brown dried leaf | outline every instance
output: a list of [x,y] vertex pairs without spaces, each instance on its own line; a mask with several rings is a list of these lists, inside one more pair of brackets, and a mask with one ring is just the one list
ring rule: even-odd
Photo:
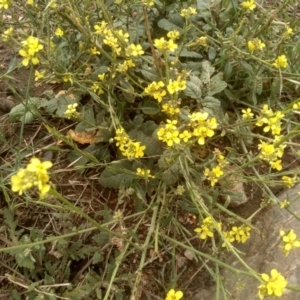
[[95,140],[96,130],[89,131],[83,132],[78,132],[73,130],[69,130],[67,134],[72,138],[72,140],[80,144],[93,144]]

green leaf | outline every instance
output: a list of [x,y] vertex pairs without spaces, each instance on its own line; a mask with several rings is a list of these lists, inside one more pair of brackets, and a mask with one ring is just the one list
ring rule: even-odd
[[194,51],[190,51],[185,48],[182,48],[184,49],[180,52],[179,57],[196,58],[203,58],[203,56],[201,54]]
[[159,112],[160,112],[160,107],[156,102],[148,100],[149,101],[146,101],[142,104],[141,109],[145,115],[146,114],[153,115]]
[[217,53],[215,48],[210,47],[208,51],[208,56],[210,61],[213,61],[215,58]]
[[[70,162],[74,164],[72,165],[80,168],[76,170],[80,173],[83,173],[85,169],[84,167],[89,161],[89,159],[85,156],[83,156],[75,150],[71,150],[73,151],[70,151],[67,157]],[[76,163],[73,163],[74,162]]]
[[57,105],[56,114],[58,117],[64,117],[64,114],[67,109],[68,105],[76,103],[72,98],[66,95],[62,95],[58,97]]
[[210,96],[206,96],[201,102],[204,107],[211,109],[216,111],[220,109],[220,100],[219,100],[215,98]]
[[192,76],[194,75],[190,76],[190,80],[186,82],[186,88],[184,91],[185,95],[194,99],[200,100],[202,95],[201,86],[202,88],[202,83],[200,79],[196,76]]
[[216,68],[212,67],[210,62],[208,61],[203,61],[201,66],[202,68],[202,70],[200,78],[203,83],[209,83],[210,81],[210,79],[215,69]]
[[145,79],[147,79],[151,81],[159,81],[160,79],[160,78],[157,74],[154,68],[152,68],[147,65],[143,65],[142,67],[143,68],[139,70]]
[[229,78],[229,77],[231,74],[233,69],[232,65],[229,61],[225,64],[224,71],[224,76],[225,78]]
[[197,9],[202,10],[208,10],[219,4],[222,0],[197,0]]
[[133,173],[132,169],[132,165],[129,162],[125,161],[119,161],[113,163],[106,167],[104,171],[102,173],[99,179],[100,184],[104,187],[114,188],[118,189],[121,186],[126,187],[124,188],[131,186],[131,181],[137,176]]
[[34,122],[35,116],[32,112],[29,111],[25,113],[24,118],[25,119],[22,119],[24,124],[30,124],[33,120]]
[[223,73],[220,72],[211,78],[210,89],[208,93],[209,96],[211,96],[218,93],[222,91],[227,87],[227,83],[224,81],[223,80]]
[[42,100],[39,106],[39,108],[44,108],[46,113],[50,114],[54,113],[57,108],[58,104],[57,105],[58,99],[54,98],[50,100],[49,101],[45,99]]
[[135,101],[135,90],[133,86],[127,81],[121,79],[120,84],[123,95],[127,102],[132,103]]
[[181,34],[183,33],[183,29],[182,28],[178,26],[166,19],[161,19],[157,24],[159,27],[167,31],[177,30]]
[[130,137],[140,142],[144,145],[146,146],[145,153],[148,156],[155,156],[160,155],[163,151],[163,144],[155,138],[154,137],[155,132],[158,127],[156,123],[152,121],[148,121],[144,123],[141,126],[137,127],[129,132]]
[[92,106],[91,105],[87,106],[88,105],[84,106],[81,112],[81,116],[83,120],[85,120],[84,122],[80,122],[80,123],[76,125],[75,130],[79,132],[83,132],[87,130],[88,129],[94,128],[95,120],[94,114],[94,110]]
[[13,122],[23,121],[23,116],[28,113],[28,114],[25,118],[26,125],[34,120],[36,115],[38,115],[38,111],[37,109],[41,101],[41,99],[36,97],[30,97],[27,102],[27,107],[25,108],[26,101],[22,102],[24,103],[19,104],[12,108],[9,114],[10,121]]
[[98,234],[94,236],[93,235],[93,239],[97,244],[98,246],[102,246],[108,243],[110,238],[110,233],[102,231]]
[[251,65],[244,61],[240,61],[240,62],[242,66],[249,74],[254,75],[254,73],[253,69]]

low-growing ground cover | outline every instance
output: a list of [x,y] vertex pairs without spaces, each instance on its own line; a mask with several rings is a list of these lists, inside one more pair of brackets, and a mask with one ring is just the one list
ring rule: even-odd
[[[195,292],[211,285],[217,285],[216,299],[227,293],[222,284],[221,268],[257,278],[257,297],[261,299],[271,296],[281,297],[286,289],[300,290],[289,284],[280,270],[272,269],[266,275],[245,265],[245,271],[226,264],[226,255],[234,255],[243,260],[243,255],[234,247],[240,243],[246,243],[254,230],[253,219],[259,217],[259,212],[273,204],[289,211],[289,199],[279,203],[275,194],[280,189],[293,187],[298,181],[299,144],[298,139],[300,102],[299,91],[299,25],[296,1],[261,2],[228,0],[177,2],[144,1],[56,0],[24,1],[0,0],[1,20],[1,111],[1,177],[0,276],[1,296],[8,299],[191,299]],[[278,234],[284,256],[300,246],[296,232],[291,228],[283,228]]]

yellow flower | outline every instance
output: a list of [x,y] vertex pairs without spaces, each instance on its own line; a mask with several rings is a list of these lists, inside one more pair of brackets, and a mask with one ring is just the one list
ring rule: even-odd
[[37,81],[44,78],[45,76],[46,71],[42,71],[40,72],[37,70],[35,70],[35,81]]
[[182,139],[184,142],[188,142],[189,140],[192,136],[190,132],[186,130],[184,130],[183,133],[182,132],[179,136],[181,140]]
[[220,166],[218,165],[211,170],[207,168],[206,167],[203,173],[211,183],[211,186],[213,186],[218,182],[218,178],[222,176],[224,173]]
[[0,0],[0,10],[1,8],[8,9],[9,5],[11,4],[11,0]]
[[146,179],[151,178],[156,178],[152,175],[151,174],[151,170],[149,169],[145,169],[137,168],[136,173],[138,175],[142,177],[145,177]]
[[11,27],[6,30],[4,32],[1,36],[4,41],[7,41],[12,35],[13,31],[13,27]]
[[179,31],[175,30],[171,31],[170,30],[167,34],[167,37],[174,40],[178,39],[180,35]]
[[162,105],[162,111],[167,113],[171,115],[179,114],[180,110],[176,105],[176,104],[171,103],[167,103]]
[[280,67],[286,68],[288,65],[287,59],[285,55],[281,55],[277,57],[275,61],[272,65],[276,68],[282,68]]
[[63,76],[63,78],[62,78],[64,82],[70,82],[73,86],[73,82],[72,75],[68,74],[68,75]]
[[164,141],[162,142],[166,142],[169,147],[171,147],[175,144],[179,144],[180,142],[179,132],[177,127],[176,126],[177,122],[176,120],[170,121],[172,120],[167,120],[167,124],[164,125],[164,127],[160,128],[157,132],[158,139]]
[[149,6],[150,7],[154,5],[154,0],[142,0],[142,2],[145,6]]
[[167,300],[180,300],[183,296],[183,292],[181,291],[177,291],[177,292],[173,289],[171,289],[167,294],[166,298],[164,299]]
[[76,110],[76,109],[78,105],[77,103],[73,103],[75,104],[70,104],[67,106],[67,110],[64,112],[64,116],[65,115],[67,119],[77,118],[79,115],[79,114]]
[[180,75],[174,82],[171,78],[169,81],[169,84],[167,85],[167,89],[169,93],[169,94],[173,94],[186,89],[186,81],[181,79]]
[[95,33],[100,35],[101,34],[106,34],[107,32],[107,25],[108,25],[105,21],[101,21],[103,22],[97,24],[94,26],[95,32]]
[[104,92],[100,84],[96,83],[92,83],[94,84],[91,86],[92,91],[97,94],[100,95],[104,93]]
[[247,108],[246,110],[244,109],[242,109],[242,117],[244,120],[251,119],[253,118],[254,114],[252,112],[251,108]]
[[26,40],[22,42],[23,46],[23,47],[19,52],[20,55],[24,57],[22,64],[25,66],[27,66],[30,62],[35,65],[39,63],[39,59],[36,57],[36,53],[43,49],[43,45],[39,44],[39,39],[32,36],[29,36]]
[[205,36],[201,36],[203,37],[199,37],[196,42],[201,46],[206,48],[207,46],[208,48],[207,37]]
[[119,63],[117,66],[116,71],[120,72],[121,73],[125,73],[127,72],[129,68],[135,67],[135,64],[131,59],[127,59],[129,60],[125,60],[123,63]]
[[195,8],[188,7],[190,8],[184,9],[182,9],[180,15],[185,18],[189,18],[192,15],[198,14],[197,13]]
[[259,39],[256,38],[256,39],[248,41],[248,48],[250,53],[252,54],[254,51],[255,50],[263,50],[261,49],[265,48],[265,44]]
[[64,35],[64,31],[60,28],[57,28],[55,31],[55,35],[60,37]]
[[289,206],[290,204],[290,202],[286,199],[280,204],[280,208],[284,208]]
[[293,34],[293,29],[289,27],[287,27],[286,30],[283,35],[283,38],[288,39],[290,36],[291,35]]
[[144,150],[147,148],[144,146],[140,144],[142,143],[138,142],[134,142],[131,140],[129,140],[128,144],[126,145],[126,149],[124,146],[124,150],[122,153],[127,157],[130,159],[135,158],[139,158],[144,156]]
[[101,73],[103,74],[98,74],[98,78],[101,82],[102,81],[105,79],[105,73]]
[[231,243],[235,241],[234,232],[230,231],[231,232],[222,232],[224,237],[222,245],[222,247],[227,247],[227,245],[225,241],[225,240],[229,243]]
[[48,183],[49,180],[48,169],[52,167],[52,162],[48,161],[41,162],[38,158],[32,158],[26,168],[27,169],[20,169],[17,174],[11,177],[12,191],[17,192],[22,195],[24,191],[31,188],[36,186],[40,192],[41,199],[50,189],[50,185]]
[[261,274],[262,280],[265,282],[259,286],[259,290],[258,295],[260,299],[264,299],[264,296],[274,296],[281,297],[285,288],[287,284],[286,280],[276,269],[272,269],[271,272],[271,277],[265,273]]
[[282,179],[284,183],[288,188],[292,188],[295,184],[297,179],[296,176],[294,177],[283,176]]
[[163,97],[167,94],[166,93],[165,89],[163,89],[165,86],[165,84],[161,81],[157,82],[153,82],[147,86],[144,90],[145,93],[154,97],[154,99],[158,100],[158,102],[161,102]]
[[255,9],[256,5],[254,2],[254,0],[248,0],[250,1],[245,1],[241,3],[242,7],[246,9],[252,10]]
[[287,232],[284,232],[282,229],[280,232],[281,237],[282,235],[282,239],[283,247],[282,245],[283,252],[285,256],[288,256],[290,251],[291,250],[295,248],[300,247],[300,241],[296,240],[297,239],[297,235],[295,234],[293,229],[292,229]]
[[141,45],[130,44],[126,49],[126,56],[130,57],[131,56],[139,56],[144,54],[144,52]]
[[235,226],[233,226],[230,232],[230,235],[234,237],[237,242],[245,243],[250,237],[250,233],[251,229],[249,226],[243,225],[239,227]]
[[144,155],[144,150],[147,148],[139,142],[134,142],[127,134],[123,128],[120,128],[116,130],[116,135],[114,139],[117,141],[116,145],[118,146],[123,155],[129,158],[129,159],[143,157]]
[[89,49],[89,53],[93,55],[100,55],[101,54],[99,50],[95,47],[93,47]]
[[32,158],[27,166],[27,170],[31,172],[34,172],[38,174],[47,174],[48,171],[47,170],[53,166],[52,162],[48,161],[41,162],[38,158]]
[[174,43],[173,39],[168,40],[168,41],[163,38],[162,36],[162,38],[154,40],[154,44],[157,49],[163,51],[167,51],[174,52],[178,47],[178,45]]

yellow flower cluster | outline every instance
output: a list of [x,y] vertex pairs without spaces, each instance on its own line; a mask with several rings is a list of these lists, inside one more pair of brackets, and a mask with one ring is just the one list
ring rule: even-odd
[[37,81],[41,79],[45,78],[46,72],[45,70],[44,70],[40,72],[37,70],[35,70],[35,81]]
[[248,109],[242,109],[242,116],[243,120],[252,119],[254,117],[254,113],[253,115],[251,108],[246,108]]
[[286,30],[283,35],[283,38],[288,39],[290,36],[291,35],[293,34],[293,29],[289,27],[287,27]]
[[278,170],[279,172],[282,168],[281,161],[280,157],[281,158],[283,155],[284,150],[286,146],[287,145],[283,144],[277,145],[281,138],[281,136],[276,136],[273,144],[268,143],[261,141],[261,142],[258,146],[258,147],[261,151],[260,150],[259,158],[269,162],[270,166],[274,169]]
[[265,126],[263,130],[265,132],[269,132],[270,130],[273,135],[279,135],[281,132],[281,120],[284,116],[284,115],[281,111],[273,112],[272,109],[269,109],[268,105],[264,105],[262,110],[261,111],[261,116],[257,118],[256,126],[263,126],[265,123]]
[[1,36],[4,41],[8,41],[12,35],[13,31],[13,27],[11,27],[9,28],[3,32],[3,34]]
[[146,179],[151,178],[155,178],[152,174],[151,176],[151,171],[152,170],[148,169],[137,168],[136,173],[138,175],[145,178]]
[[[251,229],[249,226],[245,225],[242,225],[238,227],[237,226],[233,226],[231,230],[226,232],[223,232],[224,237],[227,241],[228,242],[232,243],[232,242],[236,241],[239,243],[245,243],[250,237],[250,233]],[[226,245],[225,241],[224,243],[223,241],[222,247],[225,247]]]
[[40,198],[43,198],[50,189],[50,185],[48,184],[49,180],[48,169],[52,167],[52,162],[48,161],[41,162],[38,158],[32,158],[26,168],[22,168],[14,175],[11,178],[12,192],[18,192],[19,195],[22,195],[25,191],[34,187],[37,187],[40,193]]
[[284,183],[288,188],[292,188],[295,184],[297,180],[297,177],[296,176],[294,177],[283,176],[282,179]]
[[217,120],[214,118],[208,118],[208,113],[206,112],[195,112],[189,116],[190,122],[190,124],[193,129],[193,136],[197,137],[199,145],[203,145],[205,144],[205,140],[207,137],[211,137],[215,134],[214,129],[216,129],[218,125]]
[[144,155],[144,150],[147,148],[139,142],[136,142],[129,137],[123,128],[120,128],[116,130],[116,135],[114,139],[118,142],[116,144],[124,156],[130,159],[143,157]]
[[254,2],[254,0],[248,0],[250,1],[245,1],[241,3],[242,7],[246,9],[253,10],[255,9],[256,5]]
[[288,65],[287,59],[285,55],[281,55],[277,57],[275,61],[272,65],[276,68],[280,69],[282,66],[282,68],[286,68]]
[[172,79],[169,80],[169,84],[167,86],[168,93],[172,95],[173,94],[186,89],[186,81],[181,79],[181,76],[179,76],[176,80],[172,80]]
[[26,66],[31,62],[35,65],[39,63],[39,59],[36,57],[36,53],[43,49],[43,45],[39,44],[39,39],[32,36],[29,36],[26,41],[22,41],[23,48],[19,51],[19,54],[25,58],[22,60],[22,64],[25,66]]
[[76,110],[76,109],[78,105],[78,103],[73,103],[75,104],[70,104],[67,106],[67,110],[64,113],[65,117],[68,119],[78,118],[79,114]]
[[173,31],[169,31],[167,34],[167,37],[174,40],[178,39],[180,35],[179,31],[175,30],[171,30]]
[[1,8],[8,9],[9,5],[11,4],[11,0],[0,0],[0,10]]
[[218,181],[219,177],[221,177],[224,173],[220,166],[219,165],[211,169],[205,168],[204,174],[209,181],[210,181],[211,185],[211,186],[215,186],[215,185]]
[[161,102],[163,98],[166,94],[166,90],[164,89],[165,85],[162,81],[158,81],[160,82],[153,82],[147,86],[144,90],[145,93],[152,96],[155,99],[159,102]]
[[172,38],[168,40],[166,40],[163,36],[162,38],[154,40],[154,45],[157,49],[163,51],[161,52],[171,51],[169,52],[174,52],[178,47],[178,46],[174,41]]
[[135,56],[133,57],[139,56],[144,54],[144,52],[141,46],[141,45],[130,44],[126,49],[125,52],[126,52],[126,56],[130,57],[131,56]]
[[180,110],[177,106],[176,104],[169,102],[170,103],[163,104],[162,107],[162,112],[164,112],[172,116],[175,115],[179,114]]
[[290,204],[290,203],[286,198],[285,200],[281,202],[280,207],[281,208],[285,208],[289,206]]
[[181,16],[185,18],[189,18],[192,15],[196,15],[197,13],[197,12],[195,8],[189,7],[190,8],[185,9],[187,8],[182,9],[180,13]]
[[92,91],[96,94],[100,95],[104,93],[104,92],[100,83],[97,83],[95,81],[91,87]]
[[265,296],[272,296],[281,297],[286,286],[287,286],[287,282],[285,278],[275,269],[271,269],[271,276],[265,273],[261,274],[262,279],[264,282],[258,288],[258,297],[263,300]]
[[288,256],[290,251],[295,248],[300,247],[300,241],[298,240],[297,239],[297,235],[295,234],[293,229],[290,230],[286,232],[285,233],[282,229],[280,232],[281,237],[282,235],[282,244],[283,242],[282,249],[285,256]]
[[125,73],[127,72],[129,68],[131,68],[135,67],[135,63],[130,59],[127,59],[129,60],[125,60],[123,63],[119,63],[117,66],[116,71],[120,72],[121,73]]
[[177,120],[167,120],[167,124],[160,128],[157,133],[158,139],[164,142],[166,142],[169,147],[173,146],[175,144],[180,144],[179,131],[176,125],[177,124]]
[[60,28],[57,28],[55,31],[55,35],[59,37],[60,37],[64,35],[64,31]]
[[167,294],[166,298],[164,299],[167,300],[180,300],[183,296],[183,292],[181,291],[176,291],[173,289],[171,289]]
[[[129,39],[129,34],[121,29],[110,29],[105,21],[103,21],[93,26],[94,27],[96,36],[97,35],[99,35],[103,37],[103,44],[108,45],[114,53],[118,56],[120,56],[122,50],[121,43],[128,43]],[[141,48],[139,52],[143,51],[141,50]]]
[[[207,216],[203,221],[203,225],[202,223],[201,227],[197,228],[194,229],[195,232],[198,233],[198,237],[201,239],[205,239],[208,237],[213,237],[214,233],[215,228],[216,229],[211,216]],[[219,230],[221,228],[221,224],[219,223],[218,222],[218,226]]]
[[251,54],[256,50],[262,50],[266,46],[260,39],[256,38],[255,39],[248,41],[248,47],[249,51]]

